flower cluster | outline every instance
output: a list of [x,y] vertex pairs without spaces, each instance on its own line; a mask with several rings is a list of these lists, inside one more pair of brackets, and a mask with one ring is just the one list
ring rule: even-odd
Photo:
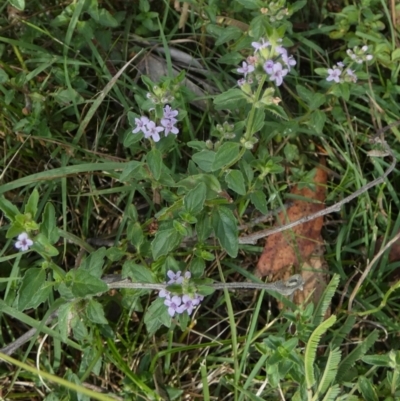
[[17,242],[15,243],[15,247],[19,250],[23,251],[27,251],[33,244],[33,242],[29,237],[27,233],[23,232],[24,233],[19,234],[17,238]]
[[357,82],[357,76],[353,70],[349,68],[345,68],[345,66],[343,62],[338,62],[337,64],[332,67],[332,68],[327,70],[328,74],[327,81],[333,81],[337,83],[347,82],[351,82],[353,83]]
[[[268,75],[269,81],[274,82],[278,87],[283,83],[283,79],[296,63],[293,56],[289,56],[288,52],[282,45],[278,44],[274,45],[263,38],[258,42],[252,42],[252,46],[254,49],[254,55],[247,58],[247,61],[242,62],[242,67],[238,68],[237,72],[241,73],[245,76],[237,82],[241,86],[246,82],[250,84],[253,82],[252,75],[258,65],[262,66],[264,72]],[[282,42],[282,39],[275,41],[278,43]]]
[[145,116],[139,118],[135,118],[135,122],[136,126],[132,133],[136,133],[143,132],[145,138],[151,138],[157,143],[160,139],[160,133],[163,132],[166,137],[170,133],[177,135],[179,133],[179,129],[174,125],[179,121],[175,118],[178,114],[178,110],[174,110],[167,104],[163,109],[163,116],[160,121],[160,125],[157,126],[156,123]]
[[[337,83],[349,82],[353,83],[357,82],[357,76],[354,70],[348,67],[345,67],[345,62],[338,62],[337,64],[327,70],[328,74],[327,81],[333,81]],[[347,53],[350,58],[349,64],[361,64],[365,61],[369,61],[373,59],[372,55],[366,53],[368,50],[368,46],[364,46],[360,48],[357,46],[352,49],[354,50],[348,49]]]
[[[167,290],[160,290],[158,297],[165,298],[164,304],[168,307],[168,314],[172,317],[176,314],[174,313],[180,314],[186,311],[190,315],[195,307],[199,305],[204,298],[204,297],[198,294],[195,294],[192,296],[188,294],[179,295],[175,295]],[[165,284],[182,284],[187,281],[191,278],[191,273],[186,271],[183,277],[181,271],[174,273],[171,269],[166,273],[170,280]]]
[[365,54],[368,50],[368,46],[365,45],[360,48],[357,46],[352,49],[354,50],[348,49],[347,52],[348,56],[354,61],[358,64],[362,64],[365,61],[369,61],[373,59],[373,56],[369,54]]

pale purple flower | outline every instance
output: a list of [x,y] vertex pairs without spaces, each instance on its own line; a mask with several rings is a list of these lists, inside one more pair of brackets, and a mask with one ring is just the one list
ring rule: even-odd
[[255,47],[255,52],[264,48],[267,48],[270,44],[270,43],[262,38],[261,41],[262,42],[252,42],[251,44],[254,49]]
[[204,296],[197,294],[195,294],[195,296],[193,300],[192,301],[193,305],[195,306],[199,305],[202,300],[203,302]]
[[19,240],[15,243],[15,247],[20,250],[22,251],[26,251],[33,245],[33,241],[29,238],[28,234],[24,232],[24,233],[19,234],[17,238]]
[[332,69],[328,69],[328,74],[329,74],[327,78],[325,79],[328,81],[334,81],[338,83],[340,82],[340,76],[342,71],[340,69],[336,68]]
[[296,60],[292,57],[294,56],[288,56],[287,52],[286,54],[281,55],[282,60],[287,67],[290,72],[291,67],[296,65]]
[[181,271],[179,271],[176,273],[171,270],[168,270],[167,275],[170,280],[169,279],[168,284],[172,284],[176,283],[180,284],[182,282]]
[[264,63],[264,70],[265,70],[268,75],[269,73],[269,75],[273,73],[273,70],[274,64],[273,60],[270,59],[268,60]]
[[160,296],[158,297],[170,299],[170,295],[171,293],[165,289],[161,289],[163,290],[160,290],[158,295]]
[[337,65],[338,67],[343,68],[344,67],[344,63],[342,62],[338,62]]
[[241,86],[245,84],[246,82],[247,81],[243,78],[239,79],[237,82],[238,86]]
[[139,118],[135,118],[135,120],[136,128],[131,132],[133,133],[137,133],[141,131],[145,133],[146,133],[146,124],[148,124],[150,120],[145,116],[143,116]]
[[288,56],[287,55],[287,50],[282,46],[277,46],[275,49],[275,51],[279,54],[283,56],[284,55]]
[[192,311],[195,306],[193,302],[195,300],[190,297],[190,296],[185,294],[185,295],[182,296],[182,304],[179,308],[179,312],[177,313],[182,313],[185,311],[189,314],[187,315],[191,315]]
[[172,108],[168,105],[166,105],[166,107],[162,110],[164,110],[163,117],[163,118],[167,119],[171,119],[177,116],[179,111],[171,109]]
[[155,122],[151,121],[149,121],[146,125],[146,131],[144,131],[146,139],[147,138],[152,137],[152,139],[156,142],[157,142],[161,139],[160,138],[159,132],[161,132],[165,129],[163,127],[157,126],[156,126]]
[[191,273],[188,271],[187,270],[184,274],[184,278],[186,279],[190,279],[191,277]]
[[282,64],[278,62],[276,63],[275,63],[273,67],[273,71],[271,75],[270,76],[270,80],[275,82],[276,85],[279,86],[281,85],[283,81],[283,77],[287,75],[288,71],[288,69],[282,69]]
[[173,317],[177,311],[178,314],[180,309],[179,306],[180,306],[182,302],[182,298],[176,295],[175,294],[172,298],[168,299],[165,300],[164,303],[168,308],[168,312],[171,317]]
[[162,118],[161,123],[163,126],[165,131],[164,132],[166,137],[170,133],[177,135],[179,133],[179,129],[174,125],[174,121],[172,121],[177,119],[163,119]]
[[238,68],[237,71],[237,72],[245,74],[244,75],[245,78],[249,72],[250,73],[253,72],[255,68],[254,67],[253,65],[247,64],[244,60],[242,63],[242,67]]

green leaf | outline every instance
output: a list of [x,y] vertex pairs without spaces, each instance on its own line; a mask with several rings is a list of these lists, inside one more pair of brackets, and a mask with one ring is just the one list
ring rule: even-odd
[[311,389],[314,385],[316,381],[314,372],[314,368],[317,348],[321,338],[324,333],[335,323],[336,319],[336,315],[331,315],[327,320],[322,323],[314,330],[309,339],[306,347],[305,354],[304,359],[305,357],[305,377],[307,388]]
[[29,308],[35,308],[47,299],[52,289],[52,284],[45,285],[46,283],[46,273],[44,269],[38,268],[29,268],[26,272],[22,280],[21,286],[19,290],[18,305],[18,309],[22,311]]
[[344,357],[339,366],[339,369],[336,382],[340,383],[346,379],[348,372],[356,362],[362,358],[368,350],[370,348],[374,345],[379,337],[379,334],[377,330],[374,330],[364,339],[362,343],[358,344],[356,348],[351,351],[346,357]]
[[65,278],[66,282],[74,296],[78,298],[84,298],[84,297],[106,292],[108,288],[107,284],[100,279],[94,276],[85,270],[79,269],[77,270],[72,270],[68,272]]
[[234,26],[225,26],[219,35],[215,43],[215,46],[218,46],[230,41],[238,39],[242,34],[242,31],[238,28]]
[[15,8],[19,10],[20,11],[24,11],[25,7],[25,0],[9,0],[10,5]]
[[197,257],[193,259],[190,266],[190,271],[192,275],[193,278],[199,278],[203,276],[205,269],[205,263],[204,259]]
[[291,162],[298,159],[299,157],[299,151],[297,146],[293,144],[287,143],[284,148],[284,152],[286,161]]
[[9,201],[3,196],[1,196],[0,199],[0,209],[8,219],[12,222],[14,222],[16,215],[20,214],[18,208]]
[[323,374],[320,378],[317,390],[314,396],[315,399],[317,399],[327,391],[331,386],[337,374],[338,368],[340,362],[341,354],[340,350],[337,348],[330,351]]
[[216,153],[212,151],[208,150],[201,150],[203,151],[193,154],[192,159],[204,172],[210,172],[212,171],[212,167],[215,159]]
[[40,231],[49,241],[52,245],[58,241],[59,237],[58,228],[57,230],[56,222],[55,209],[52,203],[48,202],[46,205],[42,214],[42,221],[40,225]]
[[252,135],[261,130],[263,127],[265,123],[265,113],[263,109],[259,108],[258,110],[257,108],[254,116],[253,123],[251,129],[251,133]]
[[155,260],[161,256],[166,255],[174,249],[181,243],[182,237],[177,231],[174,227],[166,230],[158,231],[155,236],[155,239],[152,241],[151,246],[153,258]]
[[247,98],[243,91],[239,89],[229,89],[229,90],[221,94],[216,96],[214,99],[214,105],[215,103],[217,109],[230,109],[231,107],[236,108],[239,102],[245,100],[243,101],[247,101]]
[[296,89],[297,93],[299,96],[305,103],[310,104],[314,95],[314,92],[311,91],[303,86],[298,84],[297,86],[296,84]]
[[323,321],[325,317],[327,311],[331,304],[332,299],[335,294],[340,281],[340,277],[338,274],[334,274],[329,284],[328,284],[319,300],[314,312],[312,322],[315,325],[320,325]]
[[133,223],[128,224],[127,231],[127,238],[138,250],[144,241],[144,237],[142,228],[139,222],[135,222],[135,223],[131,224]]
[[322,134],[325,123],[327,118],[325,113],[319,110],[315,110],[317,111],[312,112],[309,124],[312,129],[314,129],[317,134]]
[[198,185],[187,193],[183,200],[185,208],[191,215],[196,215],[202,211],[206,197],[207,189],[205,183],[201,182]]
[[40,233],[33,239],[35,241],[30,249],[35,251],[41,255],[46,258],[49,257],[53,257],[58,255],[59,253],[57,249],[50,243],[48,238],[47,238],[44,234]]
[[204,212],[198,218],[198,220],[195,227],[198,239],[199,242],[203,242],[210,237],[212,232],[211,219],[208,213]]
[[231,257],[236,258],[238,251],[238,235],[237,222],[231,210],[223,206],[215,207],[212,214],[212,224],[215,234],[219,241],[221,245],[227,252]]
[[188,190],[195,188],[200,182],[204,182],[207,188],[207,192],[206,199],[208,200],[216,198],[218,193],[220,193],[222,190],[221,186],[218,180],[214,175],[210,174],[196,174],[198,175],[193,175],[186,178],[178,182],[177,185],[178,187],[182,187]]
[[384,355],[367,355],[361,358],[363,362],[371,365],[376,366],[389,367],[390,365],[390,359],[388,354]]
[[113,28],[118,27],[119,24],[117,20],[105,9],[100,9],[99,12],[99,17],[97,22],[101,25],[106,27],[110,27]]
[[163,167],[162,156],[161,152],[157,149],[152,149],[147,155],[146,159],[151,172],[155,180],[159,180],[162,170]]
[[0,84],[2,84],[6,83],[9,79],[9,77],[7,73],[2,69],[0,69]]
[[103,306],[97,301],[93,299],[90,299],[87,304],[85,309],[86,315],[89,320],[94,323],[101,324],[108,324],[108,322],[106,318],[105,317]]
[[164,305],[164,298],[157,298],[150,306],[147,310],[144,316],[144,322],[146,326],[147,330],[150,335],[154,334],[160,327],[164,325],[168,328],[171,326],[171,318],[168,313],[166,305]]
[[231,165],[231,162],[236,159],[239,153],[239,149],[240,145],[239,143],[230,142],[226,142],[221,145],[218,150],[215,156],[215,159],[212,165],[212,171],[218,170],[226,166]]
[[128,277],[132,279],[133,282],[146,283],[157,283],[156,279],[151,270],[141,265],[136,264],[132,261],[126,261],[123,266],[122,271],[122,277],[123,279]]
[[362,394],[365,401],[379,401],[379,398],[376,392],[376,390],[371,382],[372,381],[364,376],[360,376],[358,379],[358,385],[359,389]]
[[104,259],[106,255],[107,251],[105,247],[102,247],[91,253],[88,257],[84,259],[78,269],[79,270],[87,270],[90,274],[99,278],[102,276],[103,272]]
[[258,190],[253,192],[250,195],[250,199],[254,206],[263,214],[267,214],[268,211],[266,197],[263,191]]
[[246,191],[244,179],[242,172],[238,170],[230,170],[226,176],[225,175],[225,180],[229,188],[234,191],[240,195],[245,195]]
[[129,181],[134,178],[135,178],[135,174],[143,164],[143,163],[134,160],[129,162],[128,162],[122,171],[119,177],[119,181]]

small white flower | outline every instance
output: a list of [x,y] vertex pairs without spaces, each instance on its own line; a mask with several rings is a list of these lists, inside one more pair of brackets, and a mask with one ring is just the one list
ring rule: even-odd
[[19,240],[15,243],[15,247],[20,250],[22,251],[26,251],[33,245],[33,241],[29,238],[28,234],[24,232],[24,233],[19,234],[17,238]]
[[368,62],[369,61],[373,59],[373,56],[371,55],[366,55],[365,58]]
[[368,46],[364,45],[364,47],[363,45],[361,49],[362,51],[362,52],[366,53],[364,52],[368,51]]

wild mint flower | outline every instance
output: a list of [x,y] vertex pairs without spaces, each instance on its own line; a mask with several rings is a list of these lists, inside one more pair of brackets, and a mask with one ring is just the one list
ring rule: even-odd
[[342,62],[338,62],[337,65],[338,67],[343,68],[344,67],[344,63]]
[[169,132],[170,133],[177,135],[179,133],[179,129],[175,126],[172,120],[166,119],[165,119],[161,120],[161,122],[162,126],[163,124],[165,136],[168,136]]
[[177,311],[177,313],[182,313],[180,310],[179,306],[180,306],[182,302],[182,298],[176,295],[175,294],[172,298],[168,299],[165,300],[164,303],[168,308],[168,312],[171,317],[173,317]]
[[185,294],[185,295],[182,296],[182,304],[179,308],[179,313],[183,313],[185,310],[190,316],[193,311],[194,307],[196,306],[194,303],[195,300],[190,297],[190,296]]
[[281,55],[282,60],[290,72],[291,67],[296,65],[297,63],[293,56],[288,56],[287,51],[286,53]]
[[136,128],[131,132],[133,133],[137,133],[141,131],[144,133],[146,132],[146,124],[148,124],[150,120],[145,116],[143,116],[139,118],[135,118],[135,120]]
[[237,81],[238,86],[241,86],[246,83],[246,80],[243,78],[242,78]]
[[19,234],[17,238],[19,240],[15,243],[15,247],[20,250],[22,251],[26,251],[33,245],[33,241],[29,238],[28,234],[24,232],[24,233]]
[[281,63],[277,62],[278,63],[275,63],[273,67],[273,71],[269,78],[270,78],[271,81],[275,81],[275,83],[278,87],[279,86],[283,83],[283,77],[287,75],[288,71],[288,69],[283,69]]
[[342,72],[339,68],[334,68],[332,69],[328,69],[328,74],[329,74],[327,78],[325,79],[328,81],[334,81],[338,83],[340,82],[340,76]]
[[[190,315],[195,307],[200,304],[204,297],[196,293],[185,293],[182,295],[174,294],[164,289],[159,291],[159,297],[165,298],[164,305],[168,306],[168,313],[172,318],[175,314],[180,314],[186,311]],[[183,284],[182,288],[184,292],[186,287],[184,280],[190,280],[191,276],[190,272],[185,272],[183,276],[181,271],[176,272],[176,273],[171,270],[170,269],[167,273],[169,280],[166,284]]]
[[268,48],[266,47],[270,46],[270,42],[267,41],[262,38],[261,41],[262,42],[252,42],[251,44],[254,49],[255,47],[255,53],[259,50],[263,49],[264,48]]
[[160,138],[159,132],[161,132],[165,129],[163,127],[157,126],[156,125],[154,121],[149,121],[146,125],[146,131],[144,131],[144,133],[146,138],[150,138],[150,137],[156,142],[157,142],[161,139]]
[[273,73],[274,61],[270,59],[268,60],[264,63],[264,70],[265,70],[268,75],[269,73],[269,75]]
[[167,106],[162,110],[164,110],[163,117],[165,119],[171,119],[177,116],[178,114],[178,110],[173,110],[169,105],[165,105]]
[[238,68],[237,71],[237,72],[245,74],[244,75],[244,77],[248,76],[246,75],[254,71],[254,69],[255,69],[253,65],[247,64],[244,60],[242,63],[242,67]]
[[353,70],[352,71],[349,67],[347,70],[346,68],[346,76],[350,82],[356,83],[358,78],[357,77]]

